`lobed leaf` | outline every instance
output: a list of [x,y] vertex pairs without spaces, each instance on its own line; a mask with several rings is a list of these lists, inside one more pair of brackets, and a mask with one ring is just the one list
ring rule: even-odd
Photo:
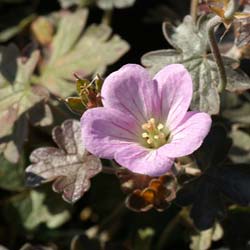
[[[170,44],[176,49],[174,50],[163,50],[153,51],[145,54],[141,59],[142,64],[147,67],[152,75],[154,74],[167,65],[175,63],[183,64],[191,74],[193,81],[193,97],[190,109],[202,111],[212,114],[216,114],[219,112],[220,104],[220,100],[218,91],[219,77],[216,65],[211,54],[208,54],[207,43],[208,43],[207,38],[206,26],[207,20],[202,16],[198,22],[198,26],[194,24],[191,17],[187,16],[181,24],[177,27],[173,27],[168,24],[164,24],[163,29],[165,37]],[[227,89],[229,91],[242,91],[250,88],[250,78],[241,69],[240,71],[238,62],[230,58],[223,57],[228,80]]]
[[73,80],[73,73],[78,72],[83,77],[91,75],[97,72],[101,74],[105,71],[107,66],[112,64],[128,51],[129,47],[128,43],[123,40],[117,35],[110,36],[112,32],[111,28],[103,24],[98,25],[93,24],[82,34],[86,22],[88,11],[84,9],[80,9],[74,13],[69,13],[62,15],[59,23],[57,32],[55,35],[51,45],[52,48],[49,60],[41,68],[41,75],[38,80],[38,82],[49,89],[53,94],[65,97],[69,96],[75,89],[75,85],[71,84]]
[[52,137],[59,148],[49,147],[39,148],[33,151],[30,157],[31,165],[26,169],[27,179],[26,181],[29,186],[37,186],[44,182],[53,181],[53,191],[63,193],[63,199],[68,202],[75,202],[82,197],[85,192],[90,188],[90,179],[101,171],[102,167],[101,162],[98,158],[88,153],[84,147],[81,137],[80,122],[73,120],[66,120],[62,125],[54,128],[52,132]]
[[[13,44],[6,47],[0,47],[0,121],[4,122],[6,126],[1,126],[0,131],[0,153],[4,153],[6,159],[14,163],[18,161],[20,152],[21,152],[23,144],[27,137],[28,131],[28,118],[31,114],[30,111],[37,106],[41,105],[45,102],[49,95],[46,89],[41,86],[32,86],[30,78],[39,60],[39,52],[37,51],[32,52],[30,58],[22,58],[18,50]],[[36,114],[37,120],[42,120],[41,114]]]

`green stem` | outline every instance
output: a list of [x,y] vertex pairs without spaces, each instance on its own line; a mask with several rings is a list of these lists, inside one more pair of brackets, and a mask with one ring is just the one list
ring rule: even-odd
[[190,11],[190,15],[191,15],[194,22],[194,23],[196,22],[198,9],[199,0],[191,0]]
[[215,16],[209,20],[207,24],[208,37],[209,41],[210,48],[217,66],[217,68],[219,75],[219,84],[218,88],[219,92],[221,92],[225,90],[227,83],[227,78],[225,68],[223,62],[217,43],[215,36],[214,30],[218,25],[222,23],[222,21],[221,17],[217,16]]

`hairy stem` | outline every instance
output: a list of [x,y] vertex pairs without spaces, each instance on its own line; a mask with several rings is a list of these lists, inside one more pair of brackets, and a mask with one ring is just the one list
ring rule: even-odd
[[194,22],[196,22],[197,17],[197,13],[198,9],[199,0],[191,0],[190,11],[190,15],[191,15]]
[[225,90],[227,83],[227,78],[224,65],[223,62],[218,46],[215,36],[215,34],[214,30],[218,25],[222,23],[222,21],[221,17],[217,16],[215,16],[209,20],[207,24],[208,37],[209,41],[210,48],[217,66],[217,68],[219,75],[219,84],[218,88],[219,92],[221,92]]

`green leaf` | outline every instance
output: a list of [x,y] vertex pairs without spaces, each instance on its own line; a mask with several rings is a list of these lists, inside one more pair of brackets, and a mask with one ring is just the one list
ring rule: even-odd
[[[27,137],[28,129],[28,122],[27,122],[29,111],[37,105],[41,105],[48,96],[48,91],[41,86],[32,86],[30,80],[32,74],[39,60],[39,51],[34,51],[29,58],[22,58],[19,53],[18,49],[13,45],[9,45],[8,47],[0,47],[0,121],[6,125],[0,127],[0,153],[4,153],[5,157],[10,161],[14,163],[18,162],[19,154],[22,149],[23,144]],[[41,114],[36,114],[36,116],[42,119]]]
[[232,109],[228,109],[224,111],[223,110],[222,116],[228,119],[233,122],[241,124],[250,124],[250,104],[246,102],[244,104],[239,107]]
[[42,193],[35,191],[31,191],[29,199],[31,200],[32,209],[31,213],[27,216],[24,222],[24,227],[29,230],[31,230],[35,228],[40,224],[42,223],[46,223],[47,227],[50,228],[56,228],[60,226],[66,222],[70,217],[69,211],[68,210],[64,210],[56,214],[52,214],[49,210],[49,208],[44,204],[45,200],[46,197],[44,193]]
[[205,17],[200,18],[198,26],[194,25],[193,20],[191,16],[186,16],[183,21],[178,27],[174,27],[169,23],[164,23],[163,28],[165,37],[170,44],[178,51],[181,51],[186,58],[200,56],[203,52],[207,50],[208,42],[207,38],[206,25],[206,21],[207,21]]
[[8,161],[2,156],[0,156],[0,187],[7,190],[14,191],[20,191],[24,189],[24,168],[25,162],[24,157],[21,157],[21,159],[19,163],[19,164],[20,165],[12,164]]
[[84,106],[80,97],[69,97],[65,99],[65,101],[72,112],[74,112],[78,114],[83,114],[83,112],[87,109]]
[[[193,97],[190,109],[202,111],[212,114],[216,114],[219,112],[220,104],[220,100],[218,91],[219,77],[216,65],[212,56],[207,52],[207,33],[205,28],[207,21],[203,16],[198,20],[198,25],[194,25],[191,17],[187,16],[181,24],[177,27],[173,27],[168,24],[164,24],[164,34],[168,42],[177,50],[161,50],[150,52],[144,55],[141,60],[143,65],[147,67],[152,75],[156,74],[161,69],[167,65],[174,63],[179,63],[185,66],[192,76],[194,87]],[[237,68],[240,64],[236,61],[230,58],[223,57],[228,80],[227,90],[232,91],[242,91],[250,88],[250,79],[244,72]]]
[[230,152],[230,157],[234,162],[239,163],[246,163],[250,161],[250,135],[243,131],[238,129],[234,130],[233,130],[230,135],[233,141],[233,146]]
[[60,226],[68,220],[70,216],[67,206],[54,196],[50,199],[44,193],[33,190],[24,192],[12,197],[5,206],[5,212],[11,216],[5,219],[12,223],[16,223],[27,230],[33,230],[42,223],[45,223],[48,228],[56,228]]
[[139,229],[138,231],[138,235],[135,241],[133,249],[136,250],[150,250],[151,248],[151,244],[154,234],[155,234],[154,229],[153,229],[149,227],[144,229]]
[[47,246],[41,245],[32,245],[28,243],[26,243],[26,244],[22,246],[20,250],[58,250],[58,248],[54,245],[52,244]]
[[97,0],[59,0],[59,2],[62,8],[67,8],[71,7],[75,5],[81,6],[85,6],[95,2]]
[[197,235],[192,236],[191,239],[190,249],[193,250],[206,250],[210,249],[211,246],[213,241],[217,241],[221,239],[223,236],[223,230],[220,224],[216,223],[214,227],[201,232]]
[[110,27],[102,24],[98,25],[94,24],[87,28],[83,35],[81,35],[87,18],[87,10],[79,10],[76,12],[63,15],[59,23],[58,30],[53,40],[50,58],[46,64],[41,69],[41,76],[38,80],[39,83],[45,86],[53,93],[60,96],[65,97],[69,96],[75,89],[75,85],[72,84],[73,78],[73,73],[78,72],[81,77],[89,76],[94,74],[97,72],[101,74],[105,71],[107,66],[112,64],[118,60],[122,55],[128,51],[129,45],[117,35],[111,36],[112,31]]
[[5,42],[9,40],[19,33],[26,27],[27,27],[35,17],[35,15],[33,14],[23,19],[15,26],[10,27],[0,32],[0,42]]
[[108,9],[117,8],[125,8],[130,7],[134,4],[136,0],[97,0],[97,3],[98,7],[99,7],[106,10]]

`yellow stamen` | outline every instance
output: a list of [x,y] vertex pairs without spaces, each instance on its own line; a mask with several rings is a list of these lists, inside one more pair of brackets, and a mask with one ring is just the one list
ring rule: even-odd
[[162,130],[164,127],[165,126],[161,123],[159,123],[157,127],[158,130]]
[[151,139],[147,139],[147,143],[150,144],[154,143],[153,142],[153,140]]
[[141,135],[145,140],[148,145],[149,148],[157,148],[167,143],[169,139],[170,134],[167,128],[161,123],[159,123],[157,124],[155,119],[153,118],[151,118],[145,123],[141,126],[144,131]]

